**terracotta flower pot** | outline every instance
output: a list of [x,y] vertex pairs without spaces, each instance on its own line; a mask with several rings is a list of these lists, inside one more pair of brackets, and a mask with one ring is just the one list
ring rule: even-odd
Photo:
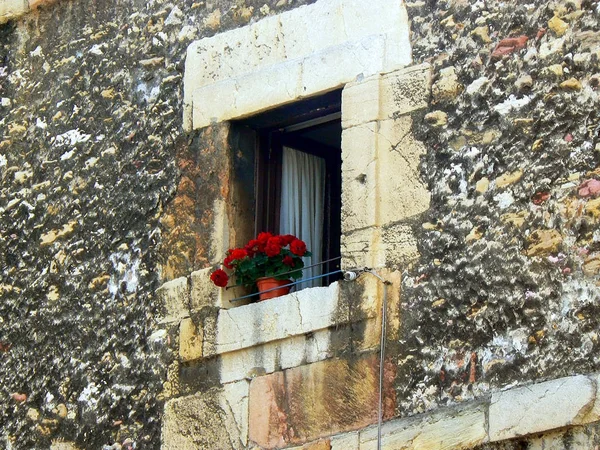
[[[264,277],[262,278],[258,278],[256,282],[259,292],[259,301],[265,300],[281,296],[288,294],[291,288],[289,284],[291,280],[278,280],[272,277]],[[277,287],[281,287],[278,289],[274,289],[268,292],[261,292]]]

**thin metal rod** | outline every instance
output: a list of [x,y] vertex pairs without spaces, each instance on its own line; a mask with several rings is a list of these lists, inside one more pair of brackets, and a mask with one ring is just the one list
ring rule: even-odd
[[378,414],[378,424],[377,445],[377,449],[381,450],[382,440],[383,403],[383,394],[385,354],[386,327],[387,317],[387,294],[388,284],[384,280],[383,293],[382,318],[380,346],[380,362],[379,385]]
[[[273,277],[275,277],[290,274],[297,271],[306,269],[321,265],[329,262],[341,259],[341,256],[322,261],[308,266],[304,266],[303,268],[295,269],[285,272],[278,274],[273,275]],[[229,289],[237,287],[242,286],[242,284],[235,284],[237,285],[226,286],[225,289]]]
[[283,287],[292,286],[310,281],[320,278],[335,274],[343,272],[340,270],[316,276],[310,278],[304,279],[281,286],[276,287],[243,296],[229,300],[232,302],[238,301],[247,298],[255,296],[264,293],[279,289]]

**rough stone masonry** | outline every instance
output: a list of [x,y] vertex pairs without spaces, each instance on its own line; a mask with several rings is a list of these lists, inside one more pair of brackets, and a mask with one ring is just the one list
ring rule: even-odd
[[[222,136],[218,126],[184,134],[182,119],[182,80],[185,51],[190,42],[312,1],[297,0],[129,1],[62,0],[54,4],[38,2],[9,17],[0,30],[0,412],[1,446],[17,449],[65,447],[64,441],[75,442],[79,448],[158,448],[167,368],[175,357],[168,346],[175,337],[159,329],[155,322],[160,313],[154,290],[162,283],[205,267],[211,259],[208,239],[214,201],[227,195],[216,188],[224,176]],[[395,351],[397,416],[408,416],[484,397],[502,388],[600,370],[598,353],[600,258],[600,119],[600,2],[593,0],[510,2],[472,0],[408,1],[414,64],[431,62],[434,72],[429,110],[415,117],[413,132],[427,144],[420,172],[433,197],[424,222],[415,224],[420,256],[405,272],[400,311],[401,327]],[[560,431],[546,440],[578,448],[569,431]],[[597,425],[584,429],[588,445],[599,445]],[[515,442],[488,448],[522,448]],[[3,0],[1,9],[16,3]]]

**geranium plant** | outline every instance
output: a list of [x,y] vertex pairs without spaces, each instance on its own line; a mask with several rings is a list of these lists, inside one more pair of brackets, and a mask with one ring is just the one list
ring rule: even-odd
[[[268,232],[261,232],[256,239],[251,240],[243,247],[228,250],[226,257],[223,262],[223,266],[232,272],[236,280],[236,285],[253,285],[259,278],[272,277],[278,280],[296,280],[302,277],[302,271],[304,264],[302,258],[311,256],[311,252],[306,249],[306,244],[295,236],[291,235],[274,235]],[[229,280],[229,274],[222,269],[216,269],[210,277],[215,286],[226,287]]]

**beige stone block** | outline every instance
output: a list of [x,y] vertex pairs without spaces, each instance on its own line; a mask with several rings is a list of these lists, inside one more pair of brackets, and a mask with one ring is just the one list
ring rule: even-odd
[[359,450],[359,433],[354,432],[331,437],[331,450]]
[[344,129],[374,121],[379,118],[380,102],[380,75],[374,75],[359,81],[348,83],[344,88],[342,92],[342,128]]
[[[336,359],[303,366],[274,374],[256,378],[251,381],[249,407],[250,413],[249,436],[251,440],[265,448],[282,447],[309,441],[340,432],[359,429],[377,420],[378,407],[379,359],[377,354],[370,354],[351,361]],[[386,364],[384,384],[384,418],[388,418],[393,414],[396,402],[393,381],[395,377],[394,366],[389,360]]]
[[383,76],[381,80],[381,109],[378,118],[382,120],[389,119],[395,119],[403,115],[419,110],[427,108],[429,100],[431,87],[431,66],[428,64],[422,64],[404,69],[397,70]]
[[377,166],[377,137],[378,127],[376,121],[343,130],[342,137],[342,232],[346,233],[357,229],[361,229],[375,225],[377,220],[378,191]]
[[163,285],[156,290],[156,295],[163,310],[162,318],[160,319],[160,323],[175,322],[185,317],[189,316],[189,305],[190,301],[189,294],[188,281],[186,277],[182,277],[163,284]]
[[401,8],[401,15],[402,18],[397,28],[386,34],[386,39],[384,60],[383,62],[384,72],[412,65],[412,48],[410,42],[410,27],[402,24],[408,24],[408,17],[405,9]]
[[401,2],[385,0],[375,0],[369,3],[368,7],[365,7],[364,1],[346,0],[341,2],[341,8],[344,24],[349,33],[353,32],[351,36],[355,35],[359,38],[384,32],[389,30],[393,30],[401,21],[400,11],[401,7]]
[[284,37],[285,54],[288,59],[299,59],[320,51],[327,47],[334,46],[347,39],[343,19],[341,12],[341,0],[327,0],[305,7],[297,8],[280,15],[281,30]]
[[[319,287],[306,289],[281,297],[232,309],[224,309],[219,311],[217,322],[217,330],[213,342],[205,334],[204,351],[205,356],[232,352],[262,344],[327,328],[331,326],[347,322],[348,318],[347,306],[341,305],[339,299],[339,283],[334,283],[327,287]],[[314,307],[319,304],[319,308]]]
[[235,79],[228,79],[222,81],[198,88],[193,94],[191,103],[193,107],[193,125],[194,129],[202,128],[207,126],[214,122],[224,121],[236,115],[236,107],[237,85]]
[[217,389],[204,391],[200,394],[170,400],[165,405],[162,430],[162,450],[189,450],[206,449],[237,450],[241,446],[235,446],[234,442],[228,432],[227,423],[232,416],[231,412],[224,410],[221,404],[222,391]]
[[237,78],[231,78],[199,88],[193,94],[193,125],[195,129],[207,126],[214,122],[219,122],[235,118],[240,118],[291,102],[300,96],[300,80],[302,68],[300,61],[290,61],[265,68]]
[[385,35],[375,35],[364,38],[359,41],[348,42],[313,54],[304,59],[302,65],[302,88],[301,92],[303,96],[309,95],[334,89],[361,76],[369,77],[383,70],[383,58],[385,50]]
[[387,120],[379,122],[378,157],[378,180],[381,187],[380,191],[378,208],[379,212],[378,224],[386,224],[399,221],[419,214],[429,209],[430,195],[420,178],[419,164],[420,158],[425,152],[425,148],[422,143],[414,139],[412,132],[412,118],[408,116],[393,120]]
[[211,268],[208,268],[193,272],[190,274],[191,283],[191,306],[192,310],[198,310],[207,306],[217,306],[219,293],[222,289],[215,286],[210,279],[210,274],[215,270]]
[[205,307],[212,307],[229,308],[236,307],[248,304],[250,300],[230,301],[248,294],[249,289],[242,286],[228,289],[216,287],[209,278],[214,269],[208,268],[197,271],[191,273],[191,310],[199,310]]
[[[408,17],[403,2],[348,0],[322,0],[313,4],[299,7],[276,16],[269,17],[250,25],[196,41],[189,46],[184,77],[184,125],[186,129],[205,127],[212,119],[220,121],[256,113],[268,107],[274,107],[299,96],[305,96],[333,89],[363,74],[364,76],[410,64],[411,58]],[[304,73],[302,90],[289,90],[288,96],[282,96],[281,88],[289,85],[286,75],[287,70],[281,70],[279,66],[295,65],[304,60]],[[272,103],[245,101],[236,107],[231,94],[237,85],[241,90],[235,96],[253,93],[256,100],[264,93]],[[249,80],[258,78],[265,80],[262,87]],[[269,86],[277,86],[274,92],[267,91]],[[209,89],[213,84],[220,84],[217,88]],[[252,90],[259,86],[258,92]]]
[[0,24],[6,23],[7,21],[20,16],[28,12],[29,8],[28,0],[2,0],[0,3]]
[[[432,449],[441,450],[473,448],[485,441],[486,437],[486,426],[485,409],[483,405],[475,405],[459,410],[447,408],[440,412],[423,416],[396,420],[385,423],[382,428],[382,449],[388,450],[413,449]],[[360,432],[360,450],[377,450],[377,428],[370,428]]]
[[493,394],[489,410],[489,435],[490,441],[498,441],[581,423],[584,418],[593,419],[590,413],[596,406],[596,387],[590,378],[580,375],[544,382]]
[[[279,343],[279,362],[281,369],[287,369],[299,366],[304,364],[317,362],[328,358],[332,356],[330,349],[332,334],[336,332],[329,329],[324,329],[309,334],[284,340]],[[346,322],[347,318],[344,316],[341,321]]]
[[382,242],[381,229],[377,227],[370,227],[366,228],[358,229],[352,231],[344,232],[341,237],[341,254],[342,258],[341,265],[343,269],[349,269],[359,267],[381,267],[385,265],[385,255],[382,251]]
[[273,372],[323,360],[332,356],[330,349],[331,332],[328,328],[305,335],[294,336],[262,345],[251,347],[221,355],[220,372],[220,379],[223,384],[244,379],[250,379],[260,375],[269,374]]
[[265,66],[278,63],[283,61],[287,58],[285,44],[285,38],[282,31],[280,16],[270,16],[253,24],[251,28],[251,37],[252,41],[251,50],[255,55],[257,62],[257,66]]
[[383,228],[382,239],[382,245],[385,261],[385,267],[394,267],[404,268],[420,256],[417,245],[417,239],[414,233],[411,225],[401,223],[397,223],[388,227]]
[[228,118],[239,118],[250,115],[291,102],[299,98],[302,93],[300,88],[302,72],[302,62],[293,60],[277,64],[236,79],[237,88],[235,109],[232,113],[224,115]]
[[77,450],[78,448],[74,443],[70,442],[55,442],[50,445],[50,450]]
[[239,449],[246,448],[248,441],[248,421],[249,381],[243,380],[238,382],[225,385],[219,399],[219,403],[222,410],[226,412],[224,422],[229,436],[234,448]]
[[180,324],[179,337],[179,355],[182,361],[185,362],[196,360],[202,358],[203,354],[203,341],[202,330],[198,330],[197,326],[193,322],[190,318],[183,318]]

